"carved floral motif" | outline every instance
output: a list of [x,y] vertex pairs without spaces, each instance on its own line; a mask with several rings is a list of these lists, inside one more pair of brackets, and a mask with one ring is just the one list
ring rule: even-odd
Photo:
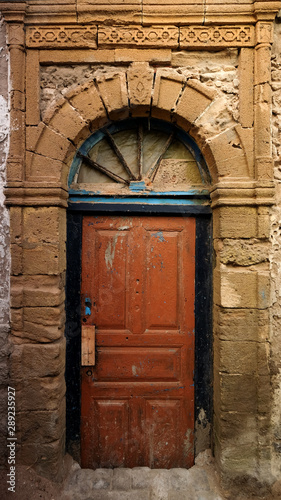
[[153,85],[154,71],[150,68],[148,63],[132,63],[132,64],[127,73],[128,81],[128,85],[130,100],[131,105],[149,105],[151,100],[152,86]]
[[88,26],[88,27],[76,25],[77,26],[68,26],[66,27],[62,26],[58,27],[51,26],[47,28],[43,27],[31,27],[27,29],[26,44],[28,47],[49,48],[75,47],[76,48],[96,48],[96,41],[97,31],[96,27]]

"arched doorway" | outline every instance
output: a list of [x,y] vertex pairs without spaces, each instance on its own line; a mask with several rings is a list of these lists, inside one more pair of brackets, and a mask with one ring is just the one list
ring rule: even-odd
[[211,180],[203,158],[193,140],[179,128],[155,119],[136,119],[115,123],[91,135],[76,152],[70,172],[70,191],[68,231],[67,318],[67,434],[70,448],[81,440],[82,467],[149,466],[155,468],[191,467],[195,454],[210,445],[211,397],[211,227],[208,186]]

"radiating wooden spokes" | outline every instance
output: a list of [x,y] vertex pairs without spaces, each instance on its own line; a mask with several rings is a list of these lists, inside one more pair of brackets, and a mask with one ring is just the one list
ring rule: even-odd
[[[99,163],[93,160],[87,155],[83,154],[80,152],[77,153],[78,157],[82,159],[86,165],[100,172],[116,182],[129,185],[131,181],[138,181],[142,180],[144,175],[143,168],[143,147],[144,137],[143,126],[139,124],[137,132],[137,148],[138,170],[137,175],[132,171],[110,132],[106,129],[104,130],[105,136],[112,150],[117,157],[127,175],[128,175],[129,179],[127,179],[115,173]],[[146,174],[146,177],[152,181],[154,180],[160,165],[161,161],[166,153],[174,138],[174,131],[169,136],[157,158]]]

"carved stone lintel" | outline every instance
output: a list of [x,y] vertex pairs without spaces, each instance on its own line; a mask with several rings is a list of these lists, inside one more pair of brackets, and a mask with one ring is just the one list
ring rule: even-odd
[[174,26],[156,26],[152,27],[132,26],[120,26],[116,27],[106,26],[98,28],[98,43],[99,47],[126,46],[151,47],[178,47],[178,37],[179,35],[178,28]]
[[196,47],[200,48],[205,47],[219,46],[234,47],[243,47],[254,46],[255,43],[254,30],[253,26],[210,26],[203,27],[193,26],[180,28],[180,47],[183,48]]
[[97,28],[94,26],[86,26],[76,25],[74,26],[49,26],[48,28],[44,27],[27,27],[26,42],[27,47],[32,48],[96,48]]

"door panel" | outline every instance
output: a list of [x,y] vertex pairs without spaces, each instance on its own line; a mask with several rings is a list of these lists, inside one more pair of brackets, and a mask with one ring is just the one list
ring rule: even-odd
[[82,254],[82,324],[96,326],[96,366],[81,368],[82,391],[81,428],[82,460],[83,467],[147,466],[157,468],[188,467],[193,464],[194,394],[193,374],[194,366],[194,291],[195,269],[195,218],[156,217],[86,216],[83,221]]

